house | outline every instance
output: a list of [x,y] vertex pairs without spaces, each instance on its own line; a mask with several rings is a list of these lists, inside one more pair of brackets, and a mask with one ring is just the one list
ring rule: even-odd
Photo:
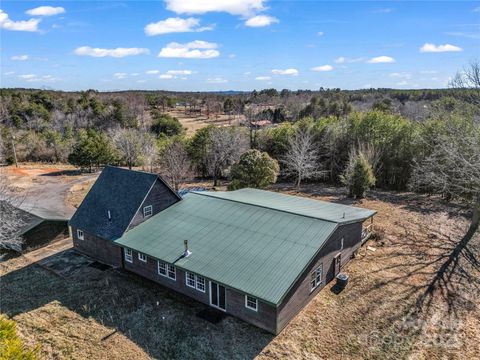
[[161,178],[151,174],[107,167],[103,172],[70,222],[76,248],[104,262],[126,269],[273,333],[278,334],[288,323],[340,270],[350,259],[367,235],[362,223],[374,216],[374,211],[260,190],[246,189],[228,192],[191,192],[180,198]]

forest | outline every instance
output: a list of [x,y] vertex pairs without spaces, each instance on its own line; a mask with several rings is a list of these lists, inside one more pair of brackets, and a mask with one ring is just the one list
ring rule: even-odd
[[[360,197],[371,187],[394,190],[411,189],[478,204],[479,181],[480,133],[480,95],[475,79],[459,77],[453,88],[433,90],[404,90],[374,89],[351,91],[336,89],[320,89],[316,91],[298,91],[267,89],[261,91],[216,93],[178,93],[162,91],[129,91],[106,93],[90,90],[82,92],[64,92],[28,89],[1,89],[0,123],[1,129],[0,158],[4,163],[29,162],[71,163],[86,172],[110,164],[132,167],[138,167],[163,174],[178,190],[182,183],[195,177],[211,178],[216,186],[221,179],[233,180],[231,188],[246,186],[262,187],[276,181],[277,176],[295,181],[298,187],[305,181],[319,181],[347,185],[351,195]],[[177,111],[192,117],[203,116],[213,121],[188,136],[181,120],[172,115]],[[216,124],[214,120],[220,116],[228,117],[229,123]],[[479,70],[472,65],[472,74]]]

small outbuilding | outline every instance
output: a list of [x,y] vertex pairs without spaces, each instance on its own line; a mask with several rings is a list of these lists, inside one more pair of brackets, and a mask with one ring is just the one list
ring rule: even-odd
[[69,219],[59,215],[47,209],[38,208],[26,210],[18,208],[15,208],[15,215],[19,220],[17,229],[12,229],[12,233],[14,233],[23,240],[21,245],[21,249],[15,249],[23,252],[27,252],[69,237],[68,222]]

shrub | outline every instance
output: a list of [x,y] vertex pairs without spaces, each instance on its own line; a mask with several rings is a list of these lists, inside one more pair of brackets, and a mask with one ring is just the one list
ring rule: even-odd
[[152,116],[154,119],[151,126],[151,131],[155,133],[158,137],[162,134],[169,136],[175,136],[184,134],[185,131],[180,122],[177,118],[173,117],[168,114],[162,114],[157,111],[152,111]]
[[269,185],[275,183],[279,172],[279,167],[278,162],[270,157],[267,153],[253,149],[242,154],[238,162],[231,167],[231,176],[233,180],[229,187],[230,190],[247,187],[260,188],[264,188]]
[[17,359],[28,360],[32,360],[37,359],[38,349],[30,349],[26,347],[18,336],[16,332],[16,323],[12,320],[7,319],[5,316],[0,316],[0,360],[10,360]]
[[349,196],[357,198],[362,198],[365,196],[365,192],[373,186],[374,186],[376,180],[372,168],[364,154],[360,152],[357,155],[351,156],[349,163],[344,173],[341,178],[342,182],[348,187],[349,191]]

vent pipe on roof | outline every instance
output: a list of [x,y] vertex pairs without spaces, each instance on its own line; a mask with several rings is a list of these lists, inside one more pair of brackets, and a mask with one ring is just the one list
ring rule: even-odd
[[183,255],[183,257],[188,257],[191,253],[188,248],[188,240],[184,240],[184,244],[185,248]]
[[343,212],[343,218],[345,218],[345,212]]
[[108,220],[111,221],[111,214],[110,210],[107,211],[108,215]]

